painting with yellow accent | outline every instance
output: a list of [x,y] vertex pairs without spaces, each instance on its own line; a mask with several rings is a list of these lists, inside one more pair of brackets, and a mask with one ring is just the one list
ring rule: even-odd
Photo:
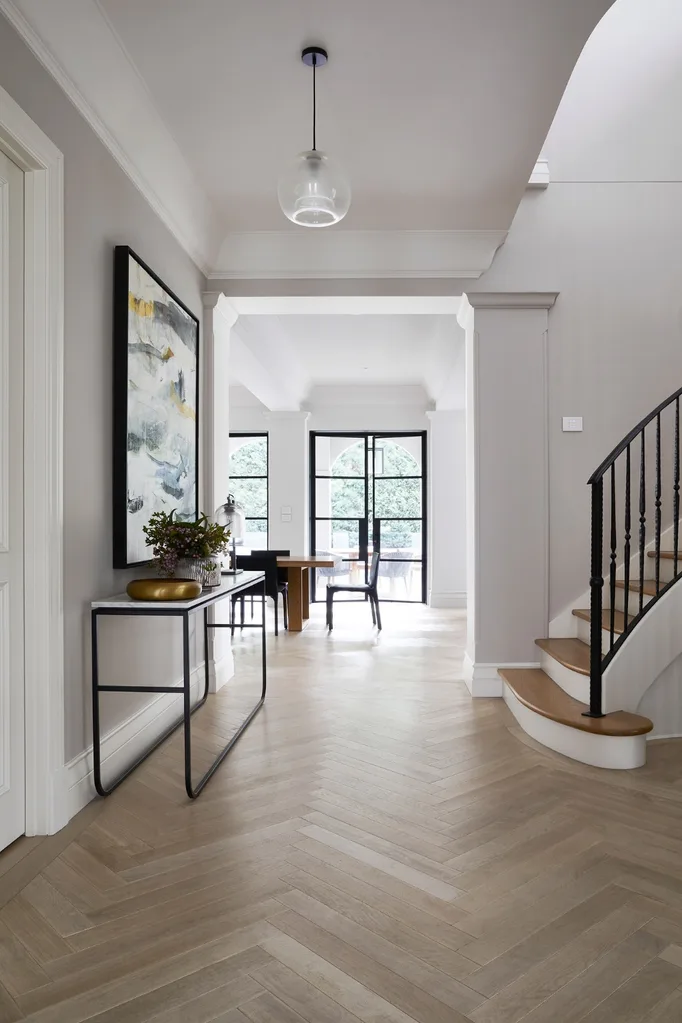
[[[117,359],[122,360],[122,345],[125,341],[125,397],[116,392],[114,475],[115,504],[114,545],[115,567],[122,567],[147,561],[149,556],[143,529],[153,512],[175,510],[177,519],[192,520],[197,516],[197,474],[198,452],[197,415],[198,393],[198,320],[130,249],[121,245],[116,252],[117,277],[115,301],[119,306],[115,321]],[[125,466],[118,453],[118,473],[116,446],[125,443]],[[125,297],[125,339],[121,338],[122,326],[121,308]],[[117,387],[123,387],[123,373],[119,371]],[[122,403],[125,407],[125,438],[123,434]],[[124,267],[127,296],[122,295]]]

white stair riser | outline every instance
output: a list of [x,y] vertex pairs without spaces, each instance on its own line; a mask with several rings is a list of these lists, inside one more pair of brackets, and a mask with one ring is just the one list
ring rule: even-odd
[[[660,579],[662,583],[666,583],[674,578],[674,559],[660,559]],[[655,578],[656,573],[655,569],[656,563],[656,559],[647,557],[645,564],[645,573],[648,578]],[[678,563],[678,575],[682,570],[682,549]]]
[[589,703],[589,677],[577,672],[562,664],[545,651],[541,649],[541,667],[552,680],[571,697],[583,703]]
[[567,726],[538,714],[520,702],[505,682],[504,687],[504,699],[521,728],[536,741],[558,753],[580,762],[601,768],[626,770],[641,767],[646,761],[646,742],[644,736],[600,736]]
[[[581,618],[576,618],[578,625],[578,638],[589,646],[590,644],[590,622],[586,621]],[[602,652],[605,653],[610,649],[610,631],[607,629],[602,629]],[[618,640],[619,634],[614,632],[614,643]]]
[[[628,614],[631,616],[639,612],[639,590],[629,590],[628,607]],[[621,611],[625,611],[625,592],[624,588],[617,587],[616,594],[615,607]],[[644,598],[643,603],[646,604],[652,599],[650,595],[644,594]],[[608,588],[604,591],[608,594]]]

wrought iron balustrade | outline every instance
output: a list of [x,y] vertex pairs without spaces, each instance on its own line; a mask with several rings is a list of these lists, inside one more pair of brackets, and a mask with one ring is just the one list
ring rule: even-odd
[[[604,671],[632,631],[657,602],[678,580],[679,548],[680,486],[680,388],[658,406],[627,434],[595,471],[588,481],[591,491],[590,653],[590,716],[602,716],[602,680]],[[664,504],[668,502],[672,520],[672,580],[661,583],[661,536]],[[616,598],[619,552],[623,563],[623,621],[617,625]],[[645,603],[647,546],[653,542],[654,566],[653,592],[646,593],[650,599]],[[638,581],[631,580],[631,562],[634,555],[638,560]],[[647,512],[653,522],[653,535],[647,539]],[[604,608],[604,583],[608,583],[608,608]],[[603,649],[603,631],[608,633],[607,650]],[[668,486],[667,472],[671,474]],[[635,547],[633,555],[633,530]]]

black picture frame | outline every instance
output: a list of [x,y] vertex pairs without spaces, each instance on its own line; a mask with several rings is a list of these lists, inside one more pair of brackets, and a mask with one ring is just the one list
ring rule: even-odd
[[[194,325],[195,368],[193,393],[189,397],[194,409],[193,453],[194,461],[194,486],[188,493],[193,496],[193,513],[195,520],[199,513],[199,482],[200,460],[199,437],[200,363],[200,321],[191,311],[148,265],[127,245],[117,245],[114,250],[113,346],[113,568],[122,569],[148,564],[152,559],[131,556],[131,547],[139,553],[139,537],[136,541],[130,534],[136,531],[141,519],[132,526],[131,516],[137,512],[128,510],[138,498],[131,498],[129,493],[130,381],[130,365],[131,311],[129,299],[132,265],[136,264],[154,283],[164,293],[158,307],[164,307],[170,320],[178,314],[171,307],[176,306]],[[158,508],[148,501],[146,520]],[[161,494],[164,487],[160,486],[159,501],[168,505],[168,498]]]

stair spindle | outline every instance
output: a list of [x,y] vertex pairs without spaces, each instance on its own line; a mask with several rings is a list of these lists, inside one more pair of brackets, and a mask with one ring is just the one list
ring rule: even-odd
[[625,538],[624,541],[624,619],[627,624],[629,607],[630,577],[631,539],[631,445],[628,444],[626,450],[625,508],[624,517]]
[[646,518],[646,491],[645,487],[646,475],[645,444],[645,427],[641,431],[640,470],[639,525],[639,611],[642,612],[644,593],[643,588],[644,584],[645,564]]
[[673,576],[676,577],[678,573],[679,525],[680,507],[680,399],[678,395],[675,404],[675,423],[674,446],[673,518],[674,548],[674,565]]
[[655,494],[655,571],[656,595],[660,590],[660,568],[661,536],[661,495],[662,491],[661,478],[661,418],[659,413],[656,418],[656,471]]
[[585,716],[602,717],[602,619],[603,597],[603,536],[604,496],[603,477],[599,476],[592,485],[591,529],[590,628],[590,696],[589,709]]
[[611,464],[610,481],[610,555],[609,578],[610,600],[610,649],[613,645],[615,637],[615,614],[616,592],[616,570],[617,548],[616,510],[615,463]]

